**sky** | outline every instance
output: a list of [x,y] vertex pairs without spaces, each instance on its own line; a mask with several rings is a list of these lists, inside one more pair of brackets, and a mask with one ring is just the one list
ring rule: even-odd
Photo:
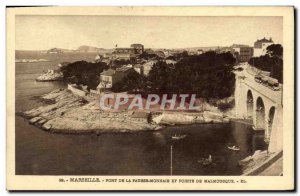
[[15,28],[16,36],[16,50],[46,50],[54,47],[68,49],[75,49],[82,45],[86,45],[104,48],[114,48],[116,44],[120,47],[128,47],[133,43],[142,43],[147,48],[179,48],[198,47],[221,46],[229,46],[233,44],[246,44],[252,46],[256,40],[264,37],[268,38],[272,37],[273,41],[282,45],[283,39],[283,21],[282,17],[227,17],[179,16],[42,16],[25,15],[21,16],[16,16]]

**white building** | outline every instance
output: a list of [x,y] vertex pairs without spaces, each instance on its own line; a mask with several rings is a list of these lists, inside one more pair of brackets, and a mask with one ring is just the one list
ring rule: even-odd
[[140,74],[144,74],[143,69],[143,65],[139,64],[137,64],[134,66],[134,70]]
[[271,37],[269,40],[265,38],[264,38],[260,40],[257,40],[254,44],[254,51],[253,56],[256,57],[262,56],[266,54],[267,50],[267,47],[270,45],[274,44]]
[[148,75],[151,70],[153,66],[157,61],[149,61],[143,64],[143,74],[147,76],[148,76]]

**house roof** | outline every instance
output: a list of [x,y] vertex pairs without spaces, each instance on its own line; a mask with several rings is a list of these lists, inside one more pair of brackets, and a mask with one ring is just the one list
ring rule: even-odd
[[111,69],[106,70],[101,73],[101,75],[109,76],[113,76],[115,74],[115,70],[114,70],[110,68]]
[[95,88],[97,89],[101,88],[100,89],[105,87],[105,85],[104,84],[100,82],[98,86]]
[[133,43],[135,44],[131,44],[131,47],[139,46],[143,46],[144,45],[137,43]]
[[116,71],[123,72],[127,71],[128,70],[132,69],[132,67],[122,66],[124,67],[117,68]]
[[239,44],[233,44],[233,45],[229,47],[234,48],[238,48],[245,47],[249,47],[249,45]]
[[140,68],[144,66],[141,64],[137,64],[133,66],[135,67],[133,68]]
[[115,49],[118,50],[134,50],[134,48],[128,47],[121,47],[123,48],[120,47]]
[[259,39],[255,42],[273,42],[271,37],[270,39],[262,38],[264,39],[260,39],[259,41]]

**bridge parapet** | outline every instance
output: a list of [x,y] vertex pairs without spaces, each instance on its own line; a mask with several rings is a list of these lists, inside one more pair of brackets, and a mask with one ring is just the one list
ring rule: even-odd
[[258,69],[250,69],[249,66],[245,66],[243,71],[239,72],[234,72],[234,73],[236,76],[236,82],[240,82],[244,83],[250,88],[260,94],[265,98],[270,100],[276,104],[281,104],[282,106],[282,93],[283,89],[281,83],[280,86],[280,90],[274,90],[256,81],[255,80],[255,76],[259,71],[256,70]]
[[254,79],[246,77],[245,78],[242,82],[244,83],[259,94],[265,98],[270,100],[276,104],[281,104],[282,106],[282,87],[281,89],[276,91],[269,88],[269,87],[263,85],[263,84],[256,82]]

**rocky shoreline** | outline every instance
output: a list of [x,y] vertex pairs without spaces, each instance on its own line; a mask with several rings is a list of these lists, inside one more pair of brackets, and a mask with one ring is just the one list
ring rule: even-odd
[[58,89],[47,94],[39,98],[46,104],[46,105],[23,112],[16,113],[28,119],[29,123],[48,131],[58,133],[72,133],[76,134],[83,133],[93,133],[97,134],[104,133],[116,133],[123,132],[130,133],[144,131],[151,131],[158,130],[164,126],[204,123],[228,123],[230,120],[221,113],[218,113],[206,111],[201,113],[188,113],[180,112],[172,113],[164,112],[154,116],[150,123],[148,118],[135,118],[132,111],[105,112],[100,110],[97,101],[93,100],[88,101],[82,97],[75,95],[70,91],[66,89]]
[[84,98],[75,95],[65,89],[60,89],[52,92],[41,97],[42,100],[46,100],[53,103],[23,112],[16,113],[28,119],[30,123],[45,130],[52,132],[61,133],[95,133],[97,134],[107,132],[133,132],[155,130],[159,129],[160,125],[150,124],[140,119],[130,118],[128,112],[110,113],[100,111],[96,101],[87,102]]
[[63,79],[63,73],[59,71],[55,70],[48,70],[47,72],[40,76],[36,78],[36,81],[42,82],[53,81],[58,81]]

